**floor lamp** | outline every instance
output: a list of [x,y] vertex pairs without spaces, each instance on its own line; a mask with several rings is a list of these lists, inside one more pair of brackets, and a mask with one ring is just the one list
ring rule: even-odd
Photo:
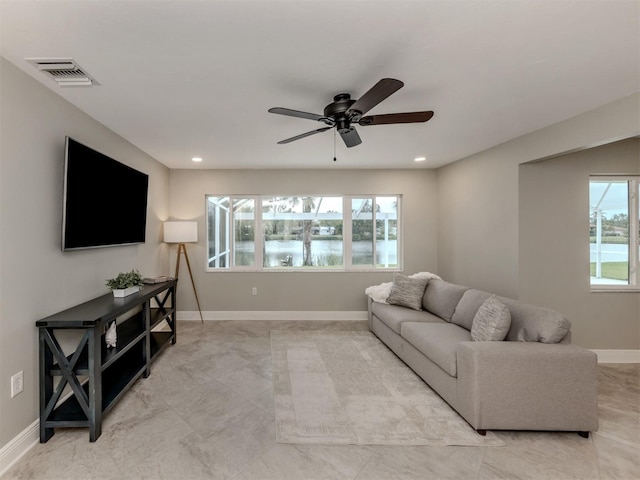
[[193,221],[168,221],[163,223],[164,231],[164,243],[178,243],[175,273],[174,278],[178,279],[181,255],[184,254],[200,316],[202,324],[204,323],[201,309],[194,281],[185,243],[197,243],[197,222]]

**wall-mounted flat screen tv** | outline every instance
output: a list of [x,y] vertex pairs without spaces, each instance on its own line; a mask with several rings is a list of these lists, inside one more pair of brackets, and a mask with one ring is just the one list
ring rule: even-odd
[[65,161],[62,242],[62,251],[144,243],[145,239],[147,209],[148,175],[136,170],[86,146],[70,137],[66,137],[65,146]]

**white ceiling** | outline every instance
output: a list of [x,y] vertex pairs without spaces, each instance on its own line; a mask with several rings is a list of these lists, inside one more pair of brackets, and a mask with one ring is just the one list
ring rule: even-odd
[[[142,0],[0,1],[1,53],[6,59],[170,168],[431,168],[440,166],[639,91],[640,2],[611,0],[410,1],[300,0],[296,1]],[[281,146],[275,142],[325,125],[313,121],[270,114],[268,108],[278,106],[320,114],[337,93],[348,92],[356,99],[383,77],[400,78],[406,85],[368,114],[434,110],[435,116],[428,123],[358,127],[363,143],[348,150],[337,136],[337,162],[333,163],[333,130]],[[72,57],[101,84],[91,88],[62,88],[24,60],[33,57]],[[200,165],[190,162],[193,155],[205,158]],[[416,165],[415,156],[426,156],[428,161]]]

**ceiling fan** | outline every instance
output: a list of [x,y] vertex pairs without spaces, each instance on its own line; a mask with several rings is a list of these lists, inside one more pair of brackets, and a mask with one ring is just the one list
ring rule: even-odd
[[285,144],[322,132],[329,130],[335,127],[342,138],[347,147],[353,147],[363,143],[353,124],[357,123],[362,126],[425,122],[433,117],[434,111],[426,111],[363,116],[367,112],[405,85],[402,81],[389,78],[383,78],[357,100],[351,99],[350,93],[342,93],[335,96],[334,101],[325,107],[322,115],[310,113],[279,107],[275,107],[267,110],[272,113],[319,121],[328,125],[278,142],[278,144]]

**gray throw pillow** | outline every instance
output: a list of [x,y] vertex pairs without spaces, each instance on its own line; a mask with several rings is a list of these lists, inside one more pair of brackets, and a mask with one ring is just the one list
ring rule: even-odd
[[478,310],[473,320],[471,331],[472,340],[477,341],[503,341],[507,334],[511,323],[511,316],[508,307],[505,305],[494,295],[485,300]]
[[416,310],[422,310],[422,298],[429,280],[424,278],[412,278],[398,273],[394,273],[392,286],[390,294],[387,299],[387,303],[407,307]]

